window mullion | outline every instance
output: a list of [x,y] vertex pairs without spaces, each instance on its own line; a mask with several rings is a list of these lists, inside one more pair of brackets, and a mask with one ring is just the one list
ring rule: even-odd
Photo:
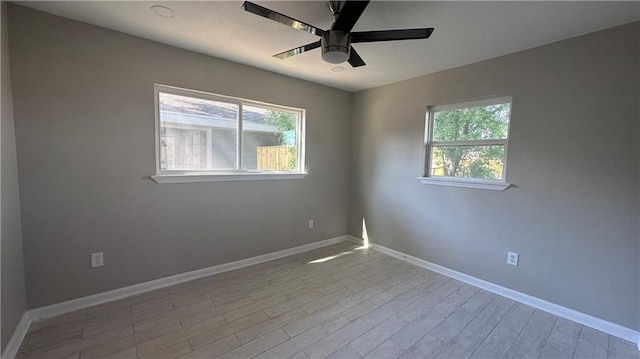
[[301,115],[297,113],[296,126],[295,132],[296,140],[295,144],[296,148],[296,171],[302,171],[301,164],[302,153],[301,152],[302,147],[301,144],[302,139],[301,138],[301,134],[302,130],[301,125]]
[[425,162],[425,168],[427,169],[427,173],[432,173],[432,157],[431,148],[433,144],[433,138],[434,116],[434,112],[430,110],[427,111],[428,117],[427,122],[426,136],[425,140],[426,144],[426,150],[424,162]]
[[429,144],[432,146],[442,147],[451,146],[477,146],[500,145],[506,145],[509,140],[503,139],[505,140],[473,140],[451,141],[433,141]]
[[243,146],[242,142],[243,114],[243,103],[240,103],[238,112],[237,121],[237,147],[236,151],[237,156],[236,161],[236,169],[241,171],[243,167],[242,160],[242,152]]

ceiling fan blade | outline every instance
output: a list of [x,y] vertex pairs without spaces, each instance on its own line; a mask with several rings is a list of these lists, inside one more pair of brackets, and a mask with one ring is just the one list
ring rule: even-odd
[[358,67],[366,65],[362,58],[359,55],[353,47],[351,47],[350,53],[350,57],[348,61],[351,66],[355,68],[356,67]]
[[434,28],[421,28],[417,29],[387,30],[381,31],[377,31],[355,32],[351,33],[351,42],[354,43],[388,41],[419,39],[424,39],[429,38],[434,30]]
[[283,24],[321,37],[324,33],[324,31],[313,26],[279,13],[256,4],[248,1],[245,1],[241,7],[246,11],[269,19]]
[[306,45],[285,51],[272,56],[278,58],[283,59],[310,51],[317,48],[321,46],[320,40]]
[[344,5],[340,11],[338,16],[335,22],[332,27],[332,30],[337,30],[345,32],[350,32],[367,6],[370,1],[345,1]]

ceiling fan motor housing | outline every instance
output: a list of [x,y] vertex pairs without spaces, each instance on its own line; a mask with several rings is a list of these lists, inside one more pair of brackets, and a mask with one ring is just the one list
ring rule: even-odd
[[349,34],[342,31],[334,30],[329,30],[324,33],[321,38],[322,56],[324,61],[335,64],[342,63],[348,60],[350,56],[351,40]]

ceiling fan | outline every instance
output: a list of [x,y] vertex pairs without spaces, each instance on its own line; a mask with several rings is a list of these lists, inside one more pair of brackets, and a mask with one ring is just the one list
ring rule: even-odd
[[352,46],[353,43],[422,39],[429,38],[435,28],[426,28],[356,32],[351,31],[370,1],[346,1],[330,0],[327,5],[334,16],[335,20],[330,29],[325,31],[308,24],[248,1],[244,2],[242,6],[244,10],[283,24],[321,37],[319,41],[295,48],[273,55],[277,58],[283,59],[321,47],[323,61],[335,64],[347,61],[353,67],[365,66],[365,63]]

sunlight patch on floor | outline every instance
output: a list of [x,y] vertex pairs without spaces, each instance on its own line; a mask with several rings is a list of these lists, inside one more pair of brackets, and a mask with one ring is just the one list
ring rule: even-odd
[[310,264],[318,263],[322,263],[348,254],[353,253],[353,251],[345,251],[347,252],[342,252],[338,254],[322,258],[318,259],[308,262]]

